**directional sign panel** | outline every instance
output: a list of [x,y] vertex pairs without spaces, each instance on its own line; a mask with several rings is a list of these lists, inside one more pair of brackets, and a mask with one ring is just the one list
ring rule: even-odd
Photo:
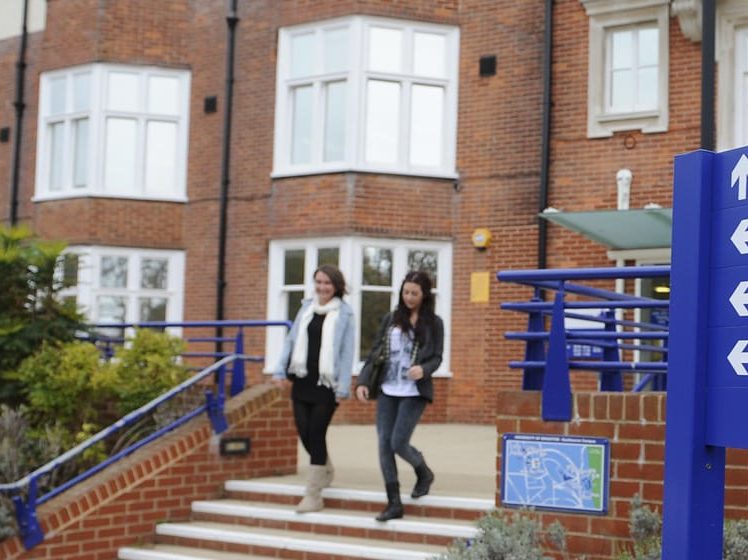
[[748,447],[748,431],[744,427],[748,421],[748,402],[738,403],[732,398],[724,399],[725,391],[748,389],[748,156],[748,150],[741,148],[715,154],[712,170],[711,199],[708,281],[710,286],[707,328],[707,378],[706,443],[726,447]]

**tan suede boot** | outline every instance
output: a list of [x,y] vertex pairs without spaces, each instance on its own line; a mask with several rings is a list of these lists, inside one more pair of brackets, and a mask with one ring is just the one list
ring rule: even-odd
[[324,505],[321,493],[326,476],[326,465],[309,465],[306,494],[296,508],[296,512],[303,513],[317,511],[323,509]]
[[334,478],[334,473],[335,473],[333,464],[331,462],[329,454],[328,453],[327,460],[325,466],[325,478],[323,482],[323,488],[326,488],[330,486]]

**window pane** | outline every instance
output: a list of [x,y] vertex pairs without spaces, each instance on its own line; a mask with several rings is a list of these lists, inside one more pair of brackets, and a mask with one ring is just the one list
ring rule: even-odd
[[66,112],[66,77],[61,77],[50,80],[50,114],[53,115],[60,114]]
[[73,87],[74,91],[73,108],[74,111],[86,111],[90,109],[90,74],[87,73],[83,74],[78,74],[73,77]]
[[369,35],[369,69],[373,71],[392,72],[401,72],[402,33],[400,30],[377,27],[371,27]]
[[120,323],[125,322],[127,306],[125,297],[117,296],[97,296],[97,316],[99,322],[109,322]]
[[168,259],[151,258],[141,259],[141,280],[140,284],[141,288],[152,289],[167,289],[168,267]]
[[128,261],[127,257],[103,256],[101,258],[100,283],[100,287],[105,288],[127,288]]
[[348,28],[329,30],[324,33],[324,44],[325,54],[324,59],[326,72],[337,72],[347,70],[349,65]]
[[658,73],[657,68],[647,68],[639,70],[638,81],[637,103],[638,108],[644,109],[649,108],[656,108],[658,99]]
[[301,306],[304,295],[303,290],[293,290],[288,292],[287,293],[287,315],[286,319],[292,321],[294,320]]
[[658,31],[655,27],[651,29],[640,29],[638,36],[639,41],[638,48],[639,66],[656,66],[658,63]]
[[135,183],[136,139],[136,121],[132,119],[110,118],[106,122],[105,186],[107,190],[116,191],[133,191]]
[[376,247],[363,247],[363,276],[362,281],[363,285],[376,286],[392,286],[392,250]]
[[130,111],[138,111],[138,75],[133,73],[113,72],[109,74],[108,87],[108,97],[107,108],[111,110]]
[[612,69],[623,69],[632,67],[632,52],[633,48],[631,31],[619,31],[612,33],[612,58],[611,56]]
[[179,99],[178,95],[179,87],[179,82],[177,78],[160,76],[150,76],[148,79],[148,96],[147,109],[150,114],[164,114],[177,115],[179,112]]
[[149,298],[139,298],[139,321],[166,321],[167,302],[167,298],[153,297]]
[[335,248],[320,248],[318,251],[318,266],[325,264],[330,264],[335,266],[339,266],[339,250],[336,246]]
[[176,181],[176,160],[177,124],[173,122],[149,121],[147,125],[145,184],[147,193],[174,193]]
[[293,118],[292,163],[309,163],[311,159],[313,96],[313,90],[312,86],[297,87],[293,91]]
[[87,187],[89,138],[89,119],[76,119],[73,124],[74,138],[74,187],[79,188]]
[[371,349],[374,342],[379,325],[384,315],[390,311],[391,294],[388,292],[369,292],[363,291],[361,295],[361,330],[359,354],[362,360],[366,358]]
[[63,282],[64,286],[69,287],[77,286],[78,280],[79,258],[77,254],[69,253],[64,255],[63,256]]
[[632,72],[628,70],[615,71],[612,76],[611,93],[611,108],[615,110],[630,110],[633,106],[633,95]]
[[442,162],[443,117],[444,91],[441,87],[415,85],[412,87],[410,145],[410,161],[413,165],[428,166],[439,166]]
[[64,142],[64,137],[65,125],[63,121],[59,123],[55,123],[50,126],[50,180],[49,187],[50,191],[60,191],[63,187]]
[[430,33],[414,33],[414,74],[433,77],[444,77],[446,74],[446,59],[445,55],[446,51],[446,39],[443,35],[439,35]]
[[302,248],[301,250],[287,250],[284,254],[284,285],[300,285],[304,284],[304,266],[305,252]]
[[324,161],[340,161],[344,159],[345,153],[345,133],[346,93],[346,81],[328,83],[327,85],[325,125]]
[[438,254],[436,251],[420,250],[410,250],[408,253],[408,271],[421,271],[426,272],[430,275],[434,289],[436,287],[436,282],[438,270]]
[[367,84],[366,133],[366,145],[365,150],[366,160],[371,162],[396,163],[398,154],[398,139],[400,112],[400,83],[371,80]]
[[308,76],[314,73],[314,33],[307,33],[309,34],[298,35],[291,38],[291,67],[290,72],[292,77]]

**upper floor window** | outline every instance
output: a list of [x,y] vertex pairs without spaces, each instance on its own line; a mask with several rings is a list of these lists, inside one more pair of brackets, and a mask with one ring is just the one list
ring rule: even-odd
[[368,17],[351,17],[317,24],[280,29],[278,50],[274,175],[279,176],[353,169],[392,173],[451,177],[455,175],[455,153],[459,32],[455,27]]
[[[428,272],[433,280],[436,310],[445,323],[445,338],[444,361],[438,372],[449,373],[449,356],[450,338],[452,247],[450,243],[396,239],[353,237],[271,241],[269,250],[268,317],[274,320],[294,320],[304,297],[313,297],[314,291],[312,274],[321,264],[333,264],[339,267],[345,276],[349,292],[346,299],[354,310],[357,327],[355,357],[362,361],[370,350],[382,317],[397,305],[401,281],[409,270],[422,270]],[[272,330],[267,335],[266,370],[275,367],[282,345],[284,332]]]
[[719,69],[717,73],[717,149],[724,150],[748,144],[748,130],[745,125],[748,121],[748,59],[748,4],[742,0],[723,0],[717,8],[716,43],[716,53]]
[[589,19],[588,133],[589,137],[611,136],[615,131],[640,129],[644,132],[661,132],[667,130],[668,120],[668,0],[652,0],[645,6],[635,0],[580,0],[586,9]]
[[40,31],[45,28],[46,22],[47,0],[26,0],[24,1],[12,1],[0,2],[0,40],[21,35],[22,31],[24,4],[26,5],[27,11],[26,25],[28,34]]
[[41,78],[37,160],[36,199],[43,199],[89,195],[172,200],[184,200],[186,195],[186,173],[190,77],[188,72],[151,67],[136,67],[102,64],[95,64],[42,74]]

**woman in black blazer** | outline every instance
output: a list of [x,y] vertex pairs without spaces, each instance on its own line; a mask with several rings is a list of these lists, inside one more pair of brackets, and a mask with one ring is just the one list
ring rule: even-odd
[[[356,397],[360,400],[377,399],[376,425],[378,434],[380,466],[384,479],[388,502],[386,508],[376,517],[378,521],[401,518],[403,514],[395,456],[397,454],[415,469],[417,480],[411,496],[417,498],[428,494],[435,475],[427,465],[421,452],[410,444],[412,434],[425,409],[426,404],[433,401],[433,387],[432,376],[442,362],[444,330],[441,318],[435,314],[431,280],[427,272],[413,271],[407,274],[401,286],[398,307],[383,319],[373,348],[362,369],[357,382]],[[384,356],[384,361],[379,372],[374,371],[375,357]]]

